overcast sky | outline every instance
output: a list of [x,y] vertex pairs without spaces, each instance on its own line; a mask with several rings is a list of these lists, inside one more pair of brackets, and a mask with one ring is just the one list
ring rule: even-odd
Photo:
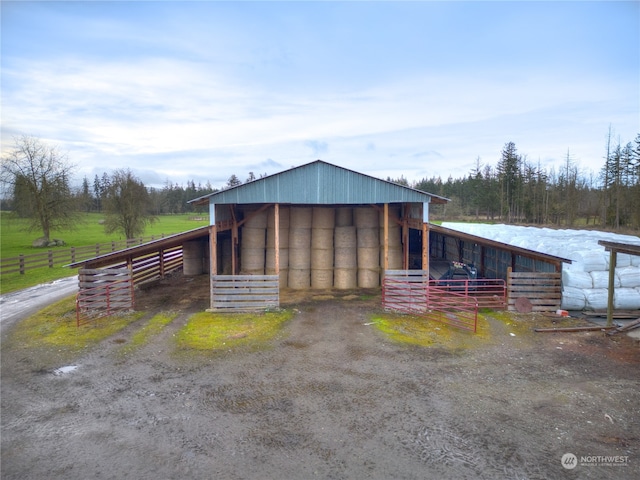
[[77,167],[78,179],[128,167],[147,184],[160,186],[167,180],[184,185],[188,179],[221,187],[233,173],[244,181],[250,172],[271,174],[319,159],[380,178],[405,176],[410,182],[431,176],[458,177],[468,174],[479,156],[481,163],[495,165],[506,142],[512,141],[528,160],[548,168],[563,163],[568,153],[587,172],[601,168],[610,124],[616,141],[629,142],[640,132],[640,2],[168,2],[15,2],[1,1],[1,139],[4,152],[18,134],[31,134],[61,147]]

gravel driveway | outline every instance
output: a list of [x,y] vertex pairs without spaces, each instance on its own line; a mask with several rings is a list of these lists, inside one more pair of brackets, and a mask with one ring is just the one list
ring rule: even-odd
[[[56,376],[55,358],[41,358],[2,338],[2,479],[345,479],[527,479],[640,478],[640,348],[628,336],[611,339],[599,333],[511,335],[504,323],[490,318],[493,338],[482,347],[453,351],[441,347],[421,348],[392,343],[369,322],[381,299],[311,301],[288,306],[298,312],[269,348],[257,351],[239,350],[187,357],[173,356],[173,336],[186,322],[188,306],[153,342],[123,358],[115,354],[131,332],[123,332],[76,359],[77,370]],[[581,456],[626,456],[624,463],[586,465]],[[565,469],[560,462],[565,453],[576,454],[578,465],[575,469]]]

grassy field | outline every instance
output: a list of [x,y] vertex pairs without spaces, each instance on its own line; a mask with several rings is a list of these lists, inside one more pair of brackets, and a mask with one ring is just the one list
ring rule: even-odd
[[[31,246],[33,240],[41,236],[40,232],[27,233],[24,229],[26,222],[21,219],[17,219],[7,212],[0,212],[0,258],[6,258],[15,257],[21,254],[28,255],[42,252],[49,249],[35,248]],[[67,246],[53,248],[57,249],[65,249],[115,241],[124,240],[123,236],[115,234],[106,236],[103,225],[99,222],[104,218],[100,213],[84,214],[83,221],[75,231],[54,231],[51,237],[64,240]],[[0,276],[0,293],[2,294],[60,278],[76,275],[75,271],[61,267],[49,268],[45,267],[29,270],[23,275],[17,273]],[[160,216],[156,222],[145,229],[144,236],[179,233],[199,227],[208,225],[208,216],[187,214],[183,215],[174,215]],[[203,220],[190,220],[191,217],[205,218]]]

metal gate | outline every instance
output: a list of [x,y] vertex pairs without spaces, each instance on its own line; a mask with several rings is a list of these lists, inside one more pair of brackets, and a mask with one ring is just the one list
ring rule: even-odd
[[480,286],[479,282],[458,280],[445,282],[429,280],[428,272],[422,270],[396,270],[385,272],[385,277],[383,282],[382,297],[383,305],[385,309],[416,315],[450,325],[462,329],[477,332],[477,315],[480,302],[472,293],[476,293],[485,300],[485,304],[503,308],[505,304],[505,289],[504,282],[498,281],[492,281],[487,284]]

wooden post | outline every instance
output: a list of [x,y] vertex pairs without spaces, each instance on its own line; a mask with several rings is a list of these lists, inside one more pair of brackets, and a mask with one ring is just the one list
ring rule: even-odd
[[423,206],[422,236],[422,269],[428,272],[429,270],[429,223],[428,225],[429,217],[429,203],[424,201]]
[[423,222],[422,227],[422,269],[429,272],[429,227],[427,222]]
[[383,271],[383,277],[384,279],[384,274],[389,268],[389,224],[389,204],[385,202],[383,213],[383,223],[384,221],[383,230],[383,240],[384,244],[383,246],[384,250]]
[[158,253],[159,257],[159,272],[160,278],[164,278],[165,277],[164,258],[164,250],[160,249]]
[[275,253],[274,258],[275,256],[275,274],[279,276],[280,272],[279,263],[280,263],[279,240],[279,205],[277,202],[274,206],[274,233]]
[[617,251],[613,247],[610,251],[610,263],[609,267],[608,290],[607,315],[607,322],[606,326],[608,327],[612,326],[613,322],[614,296],[614,291],[615,269],[617,261]]
[[403,269],[408,271],[409,267],[409,254],[410,250],[409,239],[408,214],[409,208],[405,203],[402,208],[404,212],[402,216],[402,237],[403,259]]

